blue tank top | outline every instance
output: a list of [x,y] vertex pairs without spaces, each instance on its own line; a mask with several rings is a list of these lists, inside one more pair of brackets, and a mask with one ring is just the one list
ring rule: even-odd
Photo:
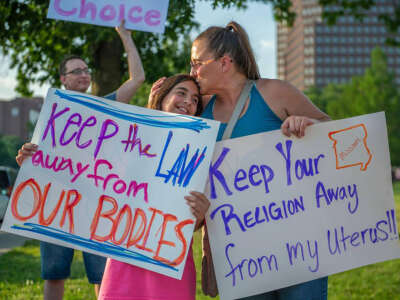
[[[232,132],[231,138],[241,137],[243,136],[280,129],[282,122],[270,108],[266,103],[254,84],[250,93],[250,102],[246,112],[243,116],[239,118]],[[214,94],[202,113],[201,117],[209,119],[213,119],[213,109],[216,98]],[[221,123],[217,137],[217,141],[221,140],[226,127],[228,123]]]

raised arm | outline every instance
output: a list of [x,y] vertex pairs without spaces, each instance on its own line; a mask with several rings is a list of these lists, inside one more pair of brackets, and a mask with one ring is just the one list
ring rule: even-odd
[[117,31],[122,41],[127,56],[129,72],[129,79],[122,84],[116,91],[116,100],[121,102],[128,103],[145,79],[145,75],[141,60],[139,54],[135,45],[132,39],[131,31],[127,30],[124,25],[125,21],[122,21],[120,26],[116,27],[116,31]]

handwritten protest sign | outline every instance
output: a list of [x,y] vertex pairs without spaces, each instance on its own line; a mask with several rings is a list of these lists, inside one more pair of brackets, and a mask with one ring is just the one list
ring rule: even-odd
[[50,3],[47,16],[49,18],[81,23],[85,23],[111,27],[118,26],[125,18],[125,28],[142,31],[160,33],[164,32],[165,25],[168,9],[168,0],[98,0],[94,1],[78,0],[50,0]]
[[317,124],[307,128],[306,136],[300,139],[284,137],[279,130],[225,141],[217,143],[210,170],[208,190],[211,204],[207,217],[207,224],[219,291],[222,299],[234,299],[257,294],[311,280],[365,265],[400,257],[400,251],[391,180],[388,144],[384,113],[378,113],[354,118]]
[[141,108],[75,92],[50,89],[42,109],[32,140],[40,149],[24,163],[18,175],[3,225],[1,230],[110,257],[176,278],[181,278],[193,231],[195,221],[184,198],[192,190],[203,191],[218,129],[218,122]]

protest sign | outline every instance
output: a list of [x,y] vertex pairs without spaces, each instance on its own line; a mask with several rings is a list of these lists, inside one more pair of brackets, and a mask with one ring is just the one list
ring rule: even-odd
[[218,129],[218,122],[142,108],[71,91],[50,89],[44,103],[32,140],[39,148],[35,154],[24,162],[17,178],[2,228],[5,231],[110,257],[176,278],[181,278],[194,227],[195,221],[184,198],[192,190],[203,191]]
[[234,299],[262,293],[322,277],[365,265],[400,257],[397,225],[395,215],[386,125],[383,112],[354,118],[317,124],[307,128],[305,138],[285,138],[280,130],[218,142],[215,148],[214,157],[210,167],[209,182],[207,189],[211,204],[206,218],[219,292],[222,299]]
[[91,24],[112,27],[118,26],[125,19],[125,28],[141,31],[160,33],[164,32],[168,9],[168,0],[98,0],[94,1],[78,0],[50,0],[47,17],[53,19],[57,19],[66,21]]

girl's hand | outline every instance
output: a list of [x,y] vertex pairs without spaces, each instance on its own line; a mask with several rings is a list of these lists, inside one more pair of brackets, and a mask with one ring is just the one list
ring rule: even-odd
[[196,191],[192,191],[191,190],[190,195],[185,196],[186,201],[189,206],[192,213],[196,218],[196,224],[195,228],[196,230],[203,221],[205,217],[205,215],[210,205],[210,203],[207,197],[202,193]]
[[307,127],[315,123],[315,121],[307,117],[303,116],[290,116],[285,119],[281,126],[282,133],[286,136],[290,137],[293,133],[296,137],[300,138],[304,136],[306,127]]
[[30,143],[25,143],[18,152],[18,154],[16,157],[17,164],[21,167],[22,163],[26,158],[31,156],[37,151],[38,147],[36,144]]

